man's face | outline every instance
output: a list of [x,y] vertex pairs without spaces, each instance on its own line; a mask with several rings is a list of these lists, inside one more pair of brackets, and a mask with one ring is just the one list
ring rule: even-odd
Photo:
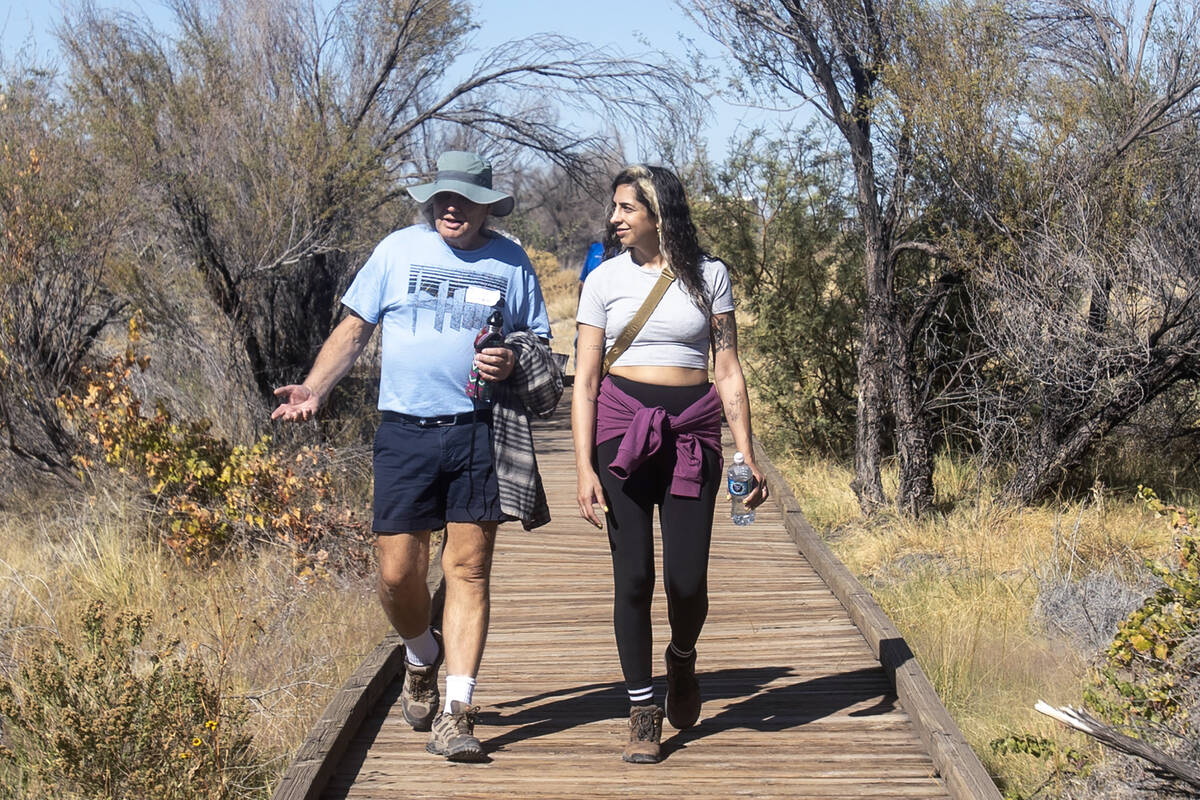
[[435,228],[447,244],[458,249],[475,249],[483,245],[486,239],[482,233],[490,208],[489,204],[478,204],[458,194],[447,192],[438,192],[432,199]]

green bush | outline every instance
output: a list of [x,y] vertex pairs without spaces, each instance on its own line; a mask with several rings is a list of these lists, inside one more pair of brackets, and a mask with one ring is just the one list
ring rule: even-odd
[[746,350],[744,363],[770,423],[762,431],[776,430],[786,446],[838,455],[853,452],[856,366],[863,292],[861,245],[843,228],[851,205],[839,188],[845,184],[837,160],[809,130],[768,141],[756,133],[735,146],[726,163],[704,175],[700,195],[693,205],[696,223],[708,248],[727,262],[739,295],[739,335]]
[[178,655],[177,643],[161,643],[149,650],[143,649],[151,616],[124,611],[111,617],[101,602],[93,602],[83,616],[84,649],[77,650],[58,637],[26,655],[16,677],[0,679],[0,717],[3,721],[3,738],[0,747],[0,798],[54,797],[84,800],[209,800],[266,797],[267,776],[245,729],[246,715],[242,707],[207,677],[197,659]]

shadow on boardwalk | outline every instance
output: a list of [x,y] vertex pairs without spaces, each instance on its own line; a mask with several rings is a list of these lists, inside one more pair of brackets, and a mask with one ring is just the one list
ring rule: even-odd
[[[364,688],[391,660],[369,663],[347,684],[346,697],[314,728],[313,747],[296,761],[295,778],[282,784],[276,800],[447,800],[451,798],[518,800],[630,800],[723,800],[738,795],[766,800],[883,798],[1000,800],[999,794],[942,706],[894,626],[807,525],[783,478],[771,471],[778,499],[761,513],[751,536],[724,518],[714,525],[710,584],[713,600],[700,647],[703,707],[699,724],[683,732],[664,726],[664,763],[652,770],[622,763],[618,752],[627,735],[628,700],[619,676],[611,629],[611,562],[604,539],[578,516],[567,401],[553,419],[537,424],[538,460],[556,521],[545,535],[507,535],[498,539],[492,598],[493,626],[480,676],[484,705],[476,732],[495,764],[484,768],[451,764],[424,751],[428,735],[412,731],[398,711],[401,681],[388,674],[367,693]],[[666,607],[660,602],[654,608],[657,653],[665,649]],[[660,674],[657,699],[665,692]]]
[[[821,676],[798,683],[772,684],[796,675],[790,667],[750,667],[699,673],[705,702],[724,706],[713,716],[704,718],[694,727],[663,738],[664,758],[698,740],[735,729],[763,732],[779,732],[804,725],[874,699],[876,704],[849,712],[851,718],[887,714],[895,710],[895,696],[888,691],[886,679],[879,668],[855,670]],[[497,704],[495,710],[481,713],[476,731],[489,754],[499,753],[520,742],[562,733],[575,727],[622,717],[628,703],[622,683],[596,683],[570,687]],[[388,716],[379,712],[366,721],[359,734],[370,741],[381,729]],[[381,700],[380,707],[386,710],[398,701],[401,683],[397,680]],[[488,727],[509,728],[505,733],[488,739]],[[658,698],[663,697],[665,687],[657,686]],[[353,769],[362,766],[348,763],[343,766]],[[744,698],[728,705],[719,702]]]

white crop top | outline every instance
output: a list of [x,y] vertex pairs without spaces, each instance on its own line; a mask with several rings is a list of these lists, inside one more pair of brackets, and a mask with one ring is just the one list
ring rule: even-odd
[[[615,363],[625,366],[672,366],[707,369],[711,323],[676,278],[668,289],[634,340]],[[635,265],[629,252],[624,253],[603,262],[587,276],[580,300],[576,322],[605,329],[605,350],[611,347],[621,332],[632,319],[659,277],[659,271]],[[706,291],[712,300],[712,314],[728,313],[735,308],[727,268],[721,261],[713,259],[701,263]]]

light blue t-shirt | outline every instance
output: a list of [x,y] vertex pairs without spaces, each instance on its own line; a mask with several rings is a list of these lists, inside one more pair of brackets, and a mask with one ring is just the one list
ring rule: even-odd
[[474,340],[498,301],[503,301],[504,334],[523,329],[549,339],[549,320],[540,287],[528,257],[521,246],[497,234],[476,251],[451,248],[436,231],[421,223],[389,234],[378,246],[353,281],[341,302],[368,322],[380,324],[383,345],[378,409],[426,417],[467,412],[474,407],[465,390],[474,355]]

